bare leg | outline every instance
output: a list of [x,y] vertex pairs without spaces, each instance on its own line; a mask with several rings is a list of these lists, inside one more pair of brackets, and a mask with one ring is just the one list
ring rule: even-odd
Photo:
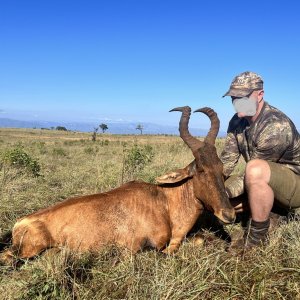
[[248,221],[248,227],[244,234],[243,238],[237,240],[229,247],[228,251],[237,254],[244,254],[245,251],[262,244],[266,243],[268,239],[268,232],[270,224],[270,213],[274,203],[274,194],[272,189],[269,184],[271,173],[269,165],[265,160],[255,159],[248,162],[246,166],[245,180],[245,184],[248,194],[249,206],[252,218]]
[[267,162],[259,159],[255,159],[248,162],[246,167],[245,182],[248,193],[249,204],[252,217],[253,221],[262,222],[268,219],[271,210],[273,206],[274,200],[274,194],[272,189],[269,185],[270,178],[271,174],[270,168]]

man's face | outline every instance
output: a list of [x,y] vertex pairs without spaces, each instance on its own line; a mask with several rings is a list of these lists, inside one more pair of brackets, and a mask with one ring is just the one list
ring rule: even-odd
[[239,118],[246,117],[251,117],[255,116],[258,110],[259,104],[263,98],[263,90],[259,91],[254,91],[250,94],[246,96],[242,97],[231,97],[232,99],[232,103],[236,111]]

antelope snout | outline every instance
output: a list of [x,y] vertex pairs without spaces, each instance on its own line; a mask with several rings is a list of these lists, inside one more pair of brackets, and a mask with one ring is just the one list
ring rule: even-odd
[[214,214],[218,217],[219,221],[220,220],[225,224],[227,224],[234,223],[234,222],[236,218],[236,214],[234,209],[233,208],[231,209],[222,209],[217,213]]

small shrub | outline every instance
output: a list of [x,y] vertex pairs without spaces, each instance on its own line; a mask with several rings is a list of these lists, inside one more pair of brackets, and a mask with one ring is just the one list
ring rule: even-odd
[[32,175],[36,177],[40,175],[40,166],[37,160],[36,160],[31,157],[25,152],[21,146],[17,146],[16,148],[5,151],[2,156],[2,163],[10,166],[26,170],[26,171],[31,173]]
[[145,166],[151,162],[154,156],[153,147],[149,145],[141,146],[136,145],[135,143],[133,147],[129,149],[125,148],[123,150],[124,154],[123,167],[123,175],[127,174],[131,176],[128,177],[132,177],[143,170]]

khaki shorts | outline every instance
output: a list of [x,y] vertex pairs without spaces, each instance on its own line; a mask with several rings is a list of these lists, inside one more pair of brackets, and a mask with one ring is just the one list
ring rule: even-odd
[[287,208],[296,208],[300,207],[300,175],[298,175],[285,166],[277,163],[267,161],[270,167],[271,171],[271,176],[269,184],[273,191],[275,200],[279,202],[279,204]]
[[[300,175],[298,175],[292,171],[287,167],[281,164],[276,163],[267,161],[270,167],[271,172],[271,176],[269,184],[272,189],[274,193],[275,203],[288,209],[293,208],[300,208]],[[225,182],[225,186],[228,192],[230,198],[234,198],[239,197],[239,201],[243,201],[244,196],[246,201],[248,196],[244,192],[244,176],[236,175],[231,175]]]

